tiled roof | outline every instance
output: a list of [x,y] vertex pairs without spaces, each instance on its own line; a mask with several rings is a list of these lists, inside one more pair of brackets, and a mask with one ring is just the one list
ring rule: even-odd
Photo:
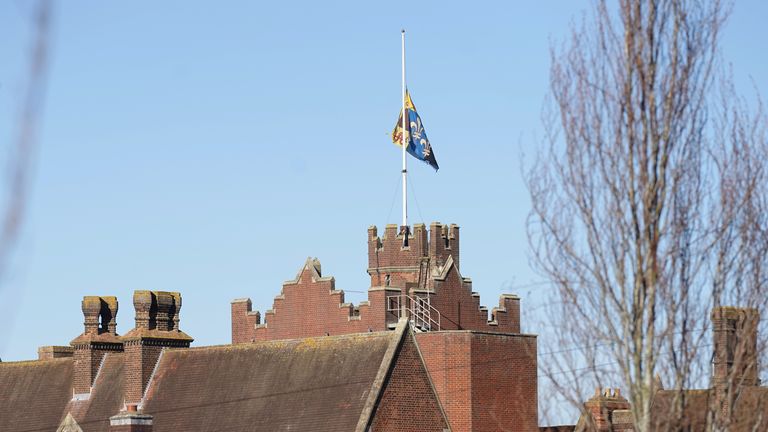
[[39,361],[15,362],[0,362],[0,430],[20,432],[55,431],[65,414],[63,409],[72,397],[72,358]]
[[[301,430],[324,431],[354,430],[366,424],[375,411],[375,404],[404,334],[406,325],[402,324],[396,331],[185,349],[168,349],[162,354],[145,395],[143,412],[154,416],[154,431],[187,430],[235,431],[240,430]],[[54,431],[69,413],[84,432],[109,430],[109,418],[123,409],[123,371],[124,353],[106,353],[88,400],[72,400],[73,358],[0,364],[0,430],[21,432]]]
[[169,350],[161,357],[156,373],[149,386],[144,412],[155,415],[154,430],[297,430],[328,431],[355,430],[388,348],[394,341],[395,331],[332,337],[325,337],[181,350]]
[[85,432],[107,432],[109,428],[109,417],[119,412],[123,405],[123,353],[107,353],[104,358],[103,363],[94,383],[89,399],[85,400],[72,400],[65,409],[65,412],[71,413],[73,417]]

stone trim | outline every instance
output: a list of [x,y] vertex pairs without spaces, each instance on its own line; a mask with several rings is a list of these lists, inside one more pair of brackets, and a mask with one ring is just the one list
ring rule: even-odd
[[151,415],[131,413],[126,413],[124,414],[120,414],[110,417],[110,426],[118,426],[141,425],[153,425],[153,418]]
[[373,273],[407,273],[417,271],[421,268],[418,266],[393,266],[391,267],[375,267],[367,269],[367,273],[370,275]]

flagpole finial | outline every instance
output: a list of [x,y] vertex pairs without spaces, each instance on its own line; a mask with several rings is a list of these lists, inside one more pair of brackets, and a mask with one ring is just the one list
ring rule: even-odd
[[401,33],[404,34],[405,33],[405,29],[401,29]]

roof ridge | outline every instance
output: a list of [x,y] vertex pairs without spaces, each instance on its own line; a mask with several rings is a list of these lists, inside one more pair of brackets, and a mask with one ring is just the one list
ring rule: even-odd
[[41,365],[44,363],[73,361],[73,357],[62,357],[64,358],[42,359],[33,359],[13,361],[4,361],[0,362],[0,367],[5,366],[10,366]]
[[388,330],[384,331],[357,333],[352,333],[328,336],[312,336],[299,338],[285,339],[279,339],[249,342],[234,344],[222,344],[201,346],[178,349],[169,348],[168,352],[187,352],[222,349],[250,349],[272,345],[283,345],[293,343],[301,343],[310,340],[335,341],[340,340],[351,339],[351,340],[364,338],[387,337],[391,336],[392,332]]

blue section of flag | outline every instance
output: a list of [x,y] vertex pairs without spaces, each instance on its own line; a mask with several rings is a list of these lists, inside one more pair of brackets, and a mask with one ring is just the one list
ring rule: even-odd
[[[439,169],[433,150],[425,132],[422,122],[411,99],[409,92],[406,92],[405,101],[405,110],[407,113],[407,121],[405,133],[406,151],[416,158],[425,162],[437,170]],[[403,114],[401,110],[397,123],[392,133],[392,140],[394,144],[401,146],[403,142]]]
[[437,171],[439,168],[419,115],[413,108],[408,110],[409,134],[406,136],[411,139],[408,140],[407,152],[416,158],[427,163]]

